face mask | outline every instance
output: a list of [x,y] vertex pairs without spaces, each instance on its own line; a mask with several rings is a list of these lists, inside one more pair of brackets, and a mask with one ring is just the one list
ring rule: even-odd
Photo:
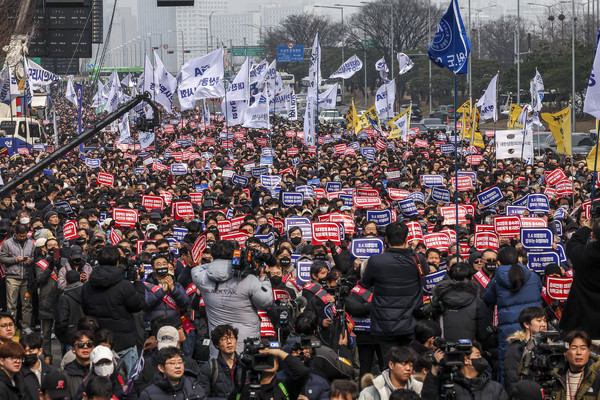
[[321,279],[317,282],[322,286],[326,286],[327,282],[327,280],[325,279]]
[[505,184],[506,183],[510,183],[512,180],[512,178],[508,177],[504,179]]
[[94,366],[94,371],[96,375],[101,376],[107,377],[111,375],[114,371],[114,366],[112,363],[106,365]]
[[489,365],[489,364],[485,358],[481,357],[482,358],[471,359],[472,364],[474,368],[480,376],[484,372],[488,369]]
[[86,239],[84,238],[80,238],[76,239],[76,244],[83,247],[85,245],[86,241]]
[[24,354],[23,364],[24,366],[29,367],[33,366],[37,361],[38,359],[38,355],[36,354],[26,354],[25,356]]
[[214,240],[207,240],[206,245],[209,249],[210,248],[217,242]]
[[299,245],[301,243],[302,239],[301,237],[294,237],[290,239],[290,242],[295,246]]
[[26,203],[26,207],[30,209],[36,208],[35,207],[35,203]]
[[531,174],[532,170],[531,169],[527,169],[529,170],[526,170],[526,174],[528,175]]
[[495,271],[497,267],[496,263],[486,263],[485,266],[488,271],[493,272]]
[[98,221],[92,220],[91,221],[90,219],[89,224],[91,228],[97,227],[96,226],[98,223]]
[[141,227],[142,230],[145,231],[146,231],[147,225],[148,224],[142,224]]
[[280,285],[282,281],[282,277],[280,276],[270,276],[269,279],[273,287],[274,286],[278,286]]
[[314,255],[314,259],[317,260],[322,260],[322,261],[326,260],[327,256],[326,255],[321,253],[318,253]]
[[29,224],[30,220],[29,218],[22,218],[19,220],[20,224],[26,225]]
[[568,232],[566,235],[567,239],[571,239],[572,235],[573,237],[573,232]]
[[431,216],[427,218],[428,222],[433,223],[435,223],[437,221],[437,217],[435,216]]
[[318,208],[320,209],[319,210],[322,212],[327,212],[328,208],[328,206],[322,206]]
[[167,267],[163,267],[161,268],[157,268],[156,271],[156,275],[161,276],[166,276],[168,273],[168,269]]
[[280,263],[282,267],[287,268],[291,263],[291,258],[287,257],[284,257],[280,259]]

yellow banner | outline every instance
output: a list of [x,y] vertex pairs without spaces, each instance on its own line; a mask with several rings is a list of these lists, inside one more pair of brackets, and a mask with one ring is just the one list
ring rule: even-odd
[[518,128],[522,128],[522,124],[518,121],[518,119],[522,111],[521,107],[515,104],[511,104],[507,126],[508,129]]
[[392,139],[401,138],[403,130],[396,125],[396,121],[397,121],[404,116],[407,115],[406,131],[410,129],[411,110],[411,106],[400,113],[387,123],[391,129],[389,134],[388,139]]
[[377,111],[375,105],[374,105],[365,112],[362,116],[358,118],[358,121],[357,126],[355,130],[355,134],[359,133],[364,129],[372,126],[371,122],[370,122],[368,117],[370,116],[372,120],[379,122]]
[[557,145],[557,153],[572,156],[571,143],[571,124],[570,107],[566,107],[566,108],[554,114],[546,113],[541,114],[542,119],[547,122]]
[[353,99],[351,105],[345,116],[347,123],[347,129],[351,129],[356,130],[356,126],[358,122],[358,118],[355,105]]

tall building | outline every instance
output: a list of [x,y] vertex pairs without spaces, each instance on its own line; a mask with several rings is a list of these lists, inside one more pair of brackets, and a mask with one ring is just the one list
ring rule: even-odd
[[212,19],[213,23],[213,28],[212,30],[215,42],[220,44],[223,43],[228,47],[232,46],[253,46],[257,45],[259,40],[264,39],[264,29],[261,25],[261,15],[257,12],[249,12],[238,14],[215,14]]
[[[157,2],[153,0],[137,0],[137,34],[131,39],[144,49],[144,53],[148,55],[152,61],[152,47],[158,47],[156,51],[165,66],[170,73],[175,75],[179,68],[181,57],[178,51],[178,36],[175,29],[176,25],[176,7],[157,7]],[[172,54],[168,54],[168,51],[176,51]]]

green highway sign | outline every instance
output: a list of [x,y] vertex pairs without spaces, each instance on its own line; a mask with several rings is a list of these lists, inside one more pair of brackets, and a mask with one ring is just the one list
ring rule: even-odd
[[261,45],[265,45],[263,44],[267,43],[263,40],[257,40],[257,44]]
[[361,40],[361,43],[363,47],[373,47],[379,44],[379,41],[374,39],[367,39],[369,40],[364,39],[366,40]]
[[232,56],[240,56],[242,57],[247,56],[267,56],[267,51],[266,47],[262,46],[233,46],[232,49]]

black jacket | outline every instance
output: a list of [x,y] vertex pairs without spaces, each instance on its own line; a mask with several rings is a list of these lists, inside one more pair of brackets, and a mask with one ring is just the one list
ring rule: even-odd
[[65,365],[63,372],[66,378],[67,388],[72,398],[75,398],[82,383],[84,378],[86,377],[89,372],[90,365],[82,366],[75,360]]
[[21,374],[15,374],[14,379],[15,384],[12,383],[8,375],[4,371],[0,369],[0,399],[5,400],[37,400],[39,397],[31,398],[30,393],[25,386],[25,383]]
[[[362,325],[367,323],[370,325],[371,306],[373,302],[369,302],[355,291],[356,287],[354,287],[348,296],[346,302],[346,310],[351,316],[355,323],[362,322]],[[355,326],[354,332],[356,336],[356,341],[357,345],[377,344],[377,343],[374,337],[367,331],[359,331]]]
[[421,277],[414,257],[419,257],[422,268],[425,275],[429,274],[429,267],[423,255],[415,253],[412,248],[389,248],[383,254],[370,257],[361,281],[359,284],[364,287],[373,287],[373,299],[371,309],[371,335],[376,336],[395,336],[412,334],[416,325],[416,321],[413,315],[414,310],[422,304],[423,289]]
[[98,318],[101,329],[108,329],[113,332],[115,339],[115,346],[114,351],[118,352],[136,345],[137,336],[131,333],[137,331],[132,313],[142,311],[144,307],[145,293],[144,284],[138,281],[131,283],[123,278],[123,270],[115,266],[102,265],[95,268],[82,290],[82,307],[85,314]]
[[[124,385],[127,381],[127,378],[120,374],[118,370],[115,365],[115,370],[111,376],[110,375],[110,380],[113,385],[112,395],[113,394],[112,400],[138,400],[138,396],[136,392],[132,390],[130,393],[126,394],[123,393],[123,389]],[[86,390],[87,385],[90,379],[97,375],[92,369],[88,375],[84,378],[76,396],[71,400],[83,400],[83,394]]]
[[[52,319],[54,316],[60,294],[58,287],[57,281],[51,277],[58,275],[58,268],[59,264],[51,257],[36,258],[32,264],[33,276],[39,290],[39,317],[45,319]],[[45,270],[36,263],[42,261],[48,262],[48,266]]]
[[488,338],[487,328],[491,323],[487,306],[479,296],[478,289],[475,283],[466,281],[457,281],[450,279],[441,282],[436,285],[433,291],[434,297],[442,306],[443,318],[443,337],[449,340],[455,341],[459,339],[468,339],[483,342]]
[[[40,385],[36,375],[27,367],[23,366],[18,374],[22,375],[24,384],[28,391],[30,396],[34,399],[38,399],[39,395]],[[41,362],[41,367],[42,383],[45,376],[51,373],[57,372],[59,370],[57,368],[42,361]]]
[[181,379],[178,385],[174,387],[168,379],[163,376],[160,372],[157,372],[153,379],[153,383],[144,390],[140,396],[140,400],[200,400],[207,399],[201,386],[196,383],[194,379],[184,374]]
[[566,244],[566,255],[572,263],[575,272],[569,295],[564,307],[561,320],[559,325],[562,331],[568,332],[575,329],[583,330],[593,338],[600,338],[600,307],[596,307],[600,302],[600,268],[596,268],[600,262],[600,242],[596,240],[587,244],[591,231],[587,226],[577,230]]
[[66,286],[64,292],[59,298],[54,317],[55,323],[55,334],[61,343],[66,344],[70,343],[70,339],[77,331],[77,322],[84,316],[81,304],[81,295],[83,283],[79,282],[76,282]]
[[512,396],[514,389],[514,385],[522,379],[517,371],[522,359],[522,357],[526,344],[526,335],[524,331],[518,331],[510,335],[508,339],[509,344],[504,356],[504,385],[508,394]]
[[[492,380],[487,372],[474,379],[467,379],[459,372],[455,378],[454,388],[457,400],[507,400],[510,399],[500,383]],[[422,400],[438,400],[442,397],[440,396],[441,380],[441,371],[440,375],[436,376],[431,373],[428,373],[423,383],[423,388],[421,394]]]
[[[200,367],[200,371],[198,377],[198,382],[202,387],[209,400],[222,399],[226,399],[229,394],[234,390],[233,372],[225,360],[220,353],[216,359],[218,372],[214,386],[212,380],[213,373],[210,362],[204,364]],[[238,374],[241,372],[239,368],[237,368]],[[237,363],[237,354],[235,359]],[[238,375],[238,380],[241,378]]]
[[[145,363],[141,373],[134,384],[135,390],[138,394],[142,392],[154,382],[155,376],[158,371],[158,365],[157,360],[158,350],[154,349],[149,351],[145,351],[144,354]],[[196,361],[187,356],[183,355],[184,367],[184,375],[189,376],[196,383],[200,369]]]

